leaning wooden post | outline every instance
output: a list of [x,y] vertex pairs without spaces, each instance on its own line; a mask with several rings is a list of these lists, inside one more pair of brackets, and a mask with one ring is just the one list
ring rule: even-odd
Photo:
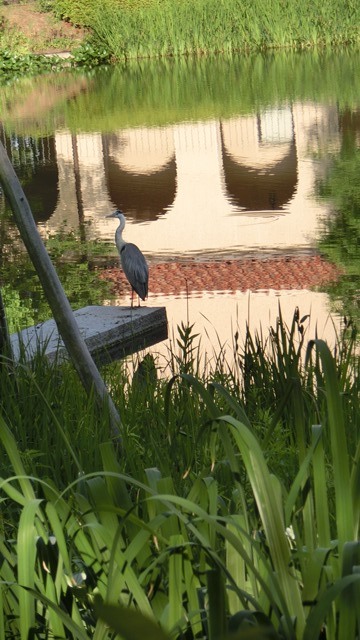
[[65,294],[57,274],[38,231],[28,202],[15,172],[3,146],[0,141],[0,179],[3,185],[4,192],[11,206],[18,229],[37,273],[50,307],[59,332],[71,359],[87,392],[94,390],[100,409],[108,406],[112,430],[119,441],[122,424],[121,420],[104,382],[92,358],[78,328],[69,302]]
[[6,353],[9,354],[10,352],[10,343],[8,330],[5,311],[1,290],[0,291],[0,354]]

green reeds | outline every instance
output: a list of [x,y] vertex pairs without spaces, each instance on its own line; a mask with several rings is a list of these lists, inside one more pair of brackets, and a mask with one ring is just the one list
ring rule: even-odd
[[296,3],[290,1],[274,2],[234,0],[197,0],[193,2],[181,0],[143,3],[115,3],[109,0],[96,9],[92,8],[89,22],[99,39],[113,54],[117,60],[157,56],[174,56],[188,54],[207,54],[216,52],[253,51],[284,47],[306,48],[310,46],[359,43],[359,34],[356,26],[359,20],[359,9],[355,3],[333,0],[325,4],[319,0]]
[[[178,340],[186,362],[174,359],[174,377],[168,382],[154,379],[118,385],[114,375],[112,392],[124,404],[124,423],[128,423],[129,439],[124,441],[130,460],[118,460],[115,446],[92,437],[92,449],[97,449],[99,460],[93,455],[86,473],[79,474],[75,462],[62,479],[48,464],[43,474],[25,454],[26,440],[19,447],[16,417],[20,420],[26,406],[34,419],[33,403],[37,402],[38,420],[43,412],[56,430],[49,408],[67,387],[60,384],[54,393],[49,377],[42,386],[45,402],[36,385],[30,384],[26,399],[21,397],[36,371],[22,379],[25,368],[11,370],[17,400],[1,399],[0,437],[2,452],[0,483],[3,516],[0,533],[0,595],[1,601],[0,632],[3,637],[66,637],[110,640],[116,632],[139,640],[148,619],[149,633],[174,639],[203,637],[213,640],[225,640],[230,629],[241,637],[317,640],[325,627],[327,640],[359,635],[359,447],[358,360],[353,336],[341,335],[335,357],[321,340],[311,341],[304,359],[304,319],[296,312],[288,330],[282,317],[267,338],[248,336],[243,349],[236,352],[241,365],[251,362],[251,377],[241,386],[241,371],[225,364],[202,379],[191,368],[199,365],[191,330],[183,326]],[[63,402],[74,402],[84,430],[81,440],[68,440],[78,458],[80,445],[90,439],[82,402],[67,391]],[[66,438],[71,406],[56,414]],[[68,454],[61,444],[56,453],[60,464]],[[261,425],[265,407],[270,424]],[[289,442],[293,448],[292,460],[288,461]],[[278,450],[278,461],[271,455],[271,448]],[[157,432],[148,433],[157,420]],[[255,384],[262,393],[254,395]],[[16,401],[21,405],[15,414]]]

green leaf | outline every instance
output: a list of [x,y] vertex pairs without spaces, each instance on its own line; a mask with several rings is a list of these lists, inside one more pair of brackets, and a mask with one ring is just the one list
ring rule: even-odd
[[[19,524],[17,542],[18,566],[18,581],[20,586],[33,589],[36,572],[35,562],[36,556],[36,535],[35,518],[41,500],[33,499],[26,504],[21,513]],[[28,640],[29,635],[35,621],[35,609],[33,599],[27,589],[20,589],[19,596],[20,632],[21,640]]]
[[226,608],[226,601],[225,594],[224,579],[219,567],[216,567],[212,570],[208,571],[207,576],[208,606],[209,640],[223,640],[227,629]]
[[220,438],[224,436],[225,422],[230,426],[238,449],[241,452],[261,518],[275,571],[281,587],[282,593],[285,597],[288,609],[283,612],[286,617],[287,633],[292,634],[292,623],[291,618],[295,617],[297,621],[297,632],[301,634],[305,622],[299,584],[290,569],[292,561],[284,527],[282,508],[276,497],[270,475],[260,446],[257,440],[246,426],[230,416],[221,416],[220,420],[219,429]]
[[30,501],[35,499],[35,495],[30,480],[27,478],[20,456],[16,442],[12,434],[2,416],[0,414],[0,439],[9,457],[15,473],[19,478],[19,483],[25,499]]
[[183,591],[184,587],[183,580],[183,551],[184,539],[182,535],[172,535],[170,538],[169,574],[169,603],[167,621],[168,628],[173,632],[180,626],[180,622],[183,614],[183,608],[182,604],[183,600]]
[[120,634],[124,640],[160,640],[170,640],[169,636],[152,620],[138,611],[118,605],[104,604],[98,595],[95,599],[94,606],[96,616],[106,622],[112,630]]
[[[49,608],[56,614],[63,624],[71,633],[74,640],[89,640],[89,636],[87,634],[84,630],[82,626],[76,624],[64,610],[60,606],[55,603],[44,594],[37,591],[32,588],[20,588],[20,593],[22,591],[26,591],[29,597],[30,595],[33,603],[39,600],[44,606]],[[28,634],[27,639],[30,637]]]
[[297,497],[301,488],[305,483],[308,476],[308,470],[315,450],[321,436],[321,428],[315,432],[311,446],[303,460],[295,479],[293,482],[285,504],[285,520],[286,526],[289,526],[291,519],[291,515],[293,511]]
[[350,479],[349,460],[343,409],[335,364],[334,360],[326,343],[318,339],[309,343],[307,354],[307,359],[313,345],[315,345],[320,356],[324,374],[328,419],[331,442],[332,460],[336,505],[336,518],[340,553],[345,543],[354,539],[355,531],[355,520],[353,512],[353,505],[350,487]]
[[315,513],[318,540],[317,543],[319,547],[327,548],[331,544],[330,521],[328,491],[326,473],[326,458],[324,448],[323,438],[317,439],[316,432],[323,428],[319,425],[312,426],[313,436],[313,441],[317,441],[318,443],[314,450],[313,457],[313,479],[314,491]]
[[317,603],[310,613],[307,619],[302,640],[318,640],[321,628],[325,622],[327,614],[336,598],[348,587],[355,584],[360,584],[360,574],[354,574],[342,578],[338,580],[321,595]]
[[233,410],[239,420],[249,428],[251,429],[251,424],[248,418],[244,409],[228,390],[222,385],[216,382],[211,382],[211,386],[225,399],[228,404],[229,408]]

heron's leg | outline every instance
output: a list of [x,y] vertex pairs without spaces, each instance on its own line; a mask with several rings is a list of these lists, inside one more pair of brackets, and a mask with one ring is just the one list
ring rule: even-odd
[[135,290],[131,289],[131,309],[133,306],[133,295],[134,291]]

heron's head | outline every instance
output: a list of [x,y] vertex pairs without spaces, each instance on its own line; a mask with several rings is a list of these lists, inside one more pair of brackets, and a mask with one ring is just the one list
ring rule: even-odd
[[108,218],[117,218],[121,220],[121,217],[125,217],[124,216],[123,212],[119,209],[116,209],[114,212],[106,216]]

